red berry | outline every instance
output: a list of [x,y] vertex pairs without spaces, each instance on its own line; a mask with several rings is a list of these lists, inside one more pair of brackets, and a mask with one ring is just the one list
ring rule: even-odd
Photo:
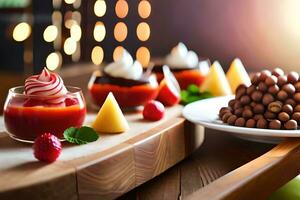
[[66,98],[65,101],[65,105],[68,106],[77,105],[78,104],[78,100],[75,98]]
[[164,106],[161,102],[152,100],[154,101],[152,101],[148,102],[144,107],[143,114],[144,119],[150,120],[152,121],[156,121],[162,119],[164,115],[165,110]]
[[35,158],[36,158],[41,161],[48,162],[52,162],[56,160],[59,156],[61,152],[62,146],[61,148],[61,143],[57,137],[49,133],[44,133],[36,138],[33,146],[34,154]]

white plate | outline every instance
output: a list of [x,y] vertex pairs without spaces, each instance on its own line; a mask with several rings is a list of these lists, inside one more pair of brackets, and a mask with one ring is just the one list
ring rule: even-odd
[[235,97],[231,94],[230,96],[218,97],[202,100],[189,104],[183,109],[183,116],[188,120],[196,124],[202,125],[207,128],[218,130],[231,133],[238,137],[245,139],[254,141],[274,143],[288,137],[300,137],[300,130],[282,130],[262,129],[254,128],[238,127],[229,125],[224,123],[220,120],[218,118],[219,111],[221,107],[224,107],[228,105],[229,100],[233,99]]

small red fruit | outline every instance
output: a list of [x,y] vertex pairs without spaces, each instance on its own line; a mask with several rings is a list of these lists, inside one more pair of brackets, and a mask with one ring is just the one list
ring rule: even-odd
[[164,105],[158,101],[153,101],[155,100],[148,102],[144,107],[143,111],[143,115],[144,119],[150,120],[153,121],[157,121],[163,118],[165,110]]
[[44,133],[36,138],[33,146],[34,154],[35,158],[36,158],[41,161],[46,162],[53,162],[59,157],[62,148],[61,143],[57,137],[49,133]]
[[77,105],[78,104],[78,100],[75,98],[66,98],[65,101],[65,105],[68,106]]
[[164,78],[161,82],[160,84],[158,98],[157,96],[157,100],[164,104],[166,106],[172,106],[179,103],[180,99],[180,88],[178,82],[170,70],[169,67],[165,66],[163,66]]

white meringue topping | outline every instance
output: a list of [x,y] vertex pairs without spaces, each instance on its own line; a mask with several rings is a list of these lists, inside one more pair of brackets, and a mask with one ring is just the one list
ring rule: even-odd
[[170,54],[166,56],[166,64],[171,68],[193,68],[197,66],[199,62],[199,60],[197,54],[193,51],[189,51],[186,46],[182,43],[180,42],[179,44],[172,49]]
[[137,80],[141,78],[143,73],[143,68],[140,62],[138,61],[133,61],[133,59],[132,57],[127,50],[124,49],[122,55],[118,60],[107,65],[104,69],[105,73],[109,74],[111,76],[115,77],[119,77],[129,79]]

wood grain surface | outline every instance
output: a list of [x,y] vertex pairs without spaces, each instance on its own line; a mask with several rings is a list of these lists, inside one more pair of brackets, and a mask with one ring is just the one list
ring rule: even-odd
[[[57,199],[73,198],[94,199],[113,199],[127,192],[145,182],[160,174],[183,159],[200,145],[203,140],[203,130],[199,131],[193,131],[188,136],[185,130],[192,130],[193,125],[187,125],[186,120],[180,117],[182,108],[180,105],[167,109],[165,118],[157,122],[150,122],[142,120],[142,113],[127,113],[126,117],[131,127],[129,131],[121,134],[107,135],[102,135],[98,141],[81,146],[68,144],[64,144],[63,152],[59,159],[55,162],[51,164],[45,164],[37,161],[33,156],[31,145],[18,142],[11,139],[3,132],[0,135],[0,198],[20,197],[19,194],[32,199],[38,199],[43,198],[44,194],[52,195]],[[191,138],[196,138],[200,138],[196,145],[191,148],[187,148],[186,143],[190,144]],[[85,123],[90,124],[96,114],[90,114]],[[3,117],[0,124],[3,130]],[[64,194],[59,196],[60,191]],[[202,136],[194,136],[198,134]]]

